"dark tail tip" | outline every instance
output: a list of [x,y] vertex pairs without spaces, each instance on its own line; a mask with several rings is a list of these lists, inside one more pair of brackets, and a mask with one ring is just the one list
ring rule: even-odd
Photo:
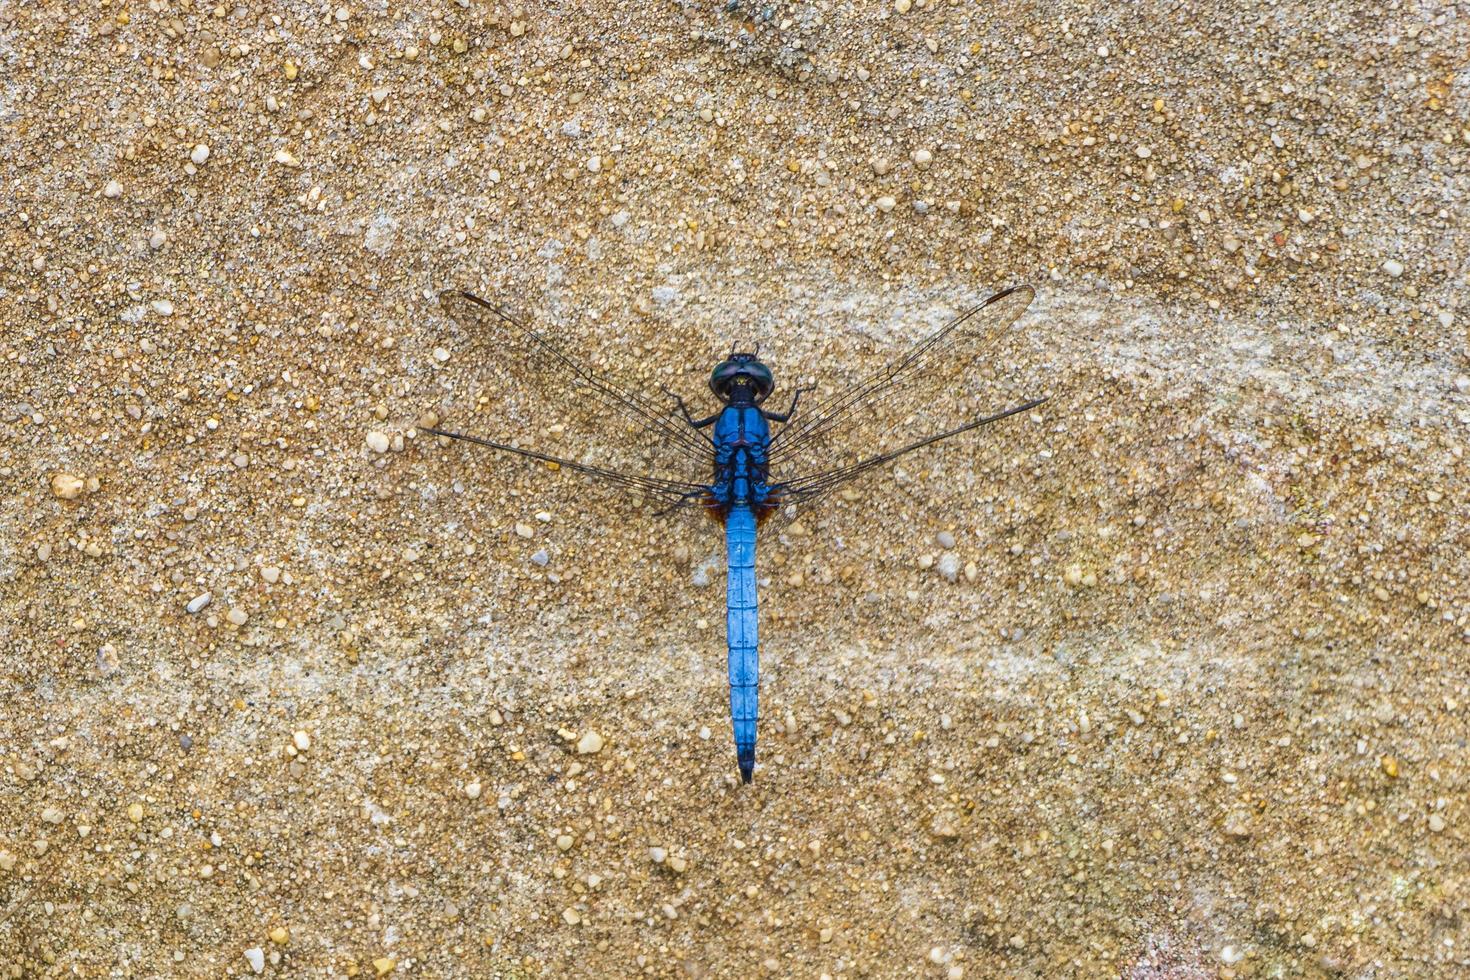
[[755,752],[753,746],[748,748],[740,747],[737,752],[738,763],[743,784],[749,784],[753,782],[753,772],[755,765]]

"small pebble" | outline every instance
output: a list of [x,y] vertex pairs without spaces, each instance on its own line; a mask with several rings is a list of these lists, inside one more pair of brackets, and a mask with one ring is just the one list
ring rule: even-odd
[[383,454],[389,451],[391,444],[389,436],[381,431],[375,430],[370,430],[366,436],[366,443],[369,449],[378,454]]
[[270,931],[269,937],[273,943],[280,945],[284,945],[288,943],[290,938],[288,930],[282,926],[277,926]]
[[479,798],[482,792],[482,787],[480,782],[476,781],[470,781],[464,788],[465,796],[472,800]]
[[244,951],[244,956],[247,960],[253,972],[258,974],[263,972],[265,964],[265,957],[263,949],[259,947],[252,947]]
[[162,248],[167,241],[167,236],[165,232],[161,230],[154,230],[150,235],[148,242],[150,247],[155,250]]
[[281,574],[281,568],[274,566],[265,566],[260,569],[261,578],[268,584],[275,584],[279,581]]
[[115,199],[121,196],[123,192],[123,186],[117,179],[111,179],[106,184],[103,191],[105,197]]
[[1403,275],[1405,268],[1402,262],[1395,259],[1388,259],[1382,265],[1382,270],[1392,278],[1397,278]]
[[248,621],[248,615],[246,611],[238,607],[232,607],[228,612],[226,616],[227,620],[233,625],[238,626],[242,626]]
[[578,754],[595,754],[601,751],[605,744],[602,736],[594,730],[588,730],[577,742],[576,747]]
[[212,600],[212,592],[206,591],[191,599],[186,606],[186,611],[192,615],[199,612],[209,605]]
[[311,746],[311,739],[309,733],[304,730],[298,730],[293,733],[292,740],[293,744],[299,751],[304,752],[309,750]]
[[116,647],[112,643],[103,645],[99,650],[97,658],[98,671],[104,677],[113,676],[120,668],[120,661]]
[[549,553],[544,549],[539,549],[531,556],[530,560],[535,564],[543,567],[549,564]]
[[1440,814],[1436,813],[1429,816],[1428,825],[1431,832],[1438,833],[1446,829],[1447,823]]
[[54,495],[60,499],[73,500],[80,496],[85,486],[85,482],[80,478],[70,473],[62,472],[56,474],[51,481],[51,488]]
[[955,582],[959,576],[960,564],[958,556],[953,551],[946,551],[940,555],[936,566],[940,574],[946,581]]
[[955,547],[956,540],[952,532],[946,530],[941,532],[936,536],[936,540],[939,546],[947,550]]
[[190,154],[191,161],[197,166],[202,166],[209,159],[211,151],[209,147],[205,144],[200,143],[195,145]]
[[649,855],[654,864],[663,864],[669,855],[666,848],[656,846],[649,849]]
[[878,198],[875,203],[879,210],[885,213],[892,211],[896,205],[896,200],[894,197],[885,195]]

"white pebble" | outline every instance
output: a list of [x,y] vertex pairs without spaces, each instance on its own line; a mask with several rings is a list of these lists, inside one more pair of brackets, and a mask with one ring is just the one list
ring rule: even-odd
[[209,158],[211,153],[210,148],[205,144],[201,143],[195,145],[190,154],[191,161],[197,166],[202,166]]
[[1139,158],[1144,159],[1151,158],[1152,152],[1150,148],[1146,146],[1138,146],[1135,151],[1136,154]]
[[381,454],[388,452],[391,444],[390,440],[387,434],[377,430],[367,432],[366,443],[369,448],[376,453]]
[[198,595],[188,602],[186,606],[186,611],[191,614],[195,614],[199,612],[209,605],[212,600],[212,593],[207,591]]
[[158,299],[151,302],[152,309],[158,314],[162,316],[171,316],[174,311],[174,307],[171,301],[167,299]]
[[450,358],[450,351],[443,347],[436,347],[433,352],[434,359],[440,363],[446,363]]
[[946,530],[941,532],[936,536],[936,540],[940,547],[947,550],[955,547],[956,541],[952,532]]
[[662,847],[655,846],[650,848],[649,852],[651,860],[656,864],[662,864],[668,858],[668,853],[666,849]]
[[1470,376],[1460,375],[1456,377],[1454,384],[1457,391],[1462,394],[1470,394]]
[[281,574],[280,568],[273,566],[266,566],[260,569],[260,574],[263,580],[269,584],[274,584],[279,581]]
[[464,790],[466,797],[472,800],[480,798],[482,787],[479,781],[472,781],[465,786]]
[[105,197],[115,199],[121,196],[123,192],[123,186],[117,179],[111,179],[106,184],[103,191]]
[[311,746],[311,739],[309,733],[304,730],[297,730],[292,737],[292,741],[298,751],[304,752],[309,750]]
[[1220,960],[1227,965],[1233,965],[1241,961],[1244,957],[1244,953],[1231,945],[1227,945],[1222,947],[1219,953]]
[[600,155],[591,155],[586,162],[586,168],[589,172],[596,173],[600,172],[602,165],[602,161]]
[[1382,265],[1382,270],[1391,277],[1396,278],[1401,277],[1405,270],[1403,263],[1395,259],[1388,259]]
[[885,195],[878,198],[875,203],[879,210],[885,213],[892,211],[896,205],[896,199],[891,196]]
[[167,241],[167,236],[165,232],[161,230],[155,230],[151,233],[148,241],[150,248],[156,250],[162,247]]
[[960,568],[959,559],[953,551],[946,551],[940,555],[937,564],[937,569],[946,581],[953,582],[957,580]]
[[919,149],[913,153],[912,158],[917,167],[921,169],[928,167],[933,158],[932,152],[927,149]]
[[252,947],[244,951],[244,955],[254,973],[258,974],[263,972],[265,961],[264,952],[262,948],[258,947]]
[[69,473],[63,472],[55,474],[51,481],[51,488],[54,495],[61,499],[73,500],[80,496],[85,486],[85,482],[79,477]]
[[1440,814],[1436,813],[1429,816],[1429,828],[1431,832],[1438,833],[1446,829],[1447,823]]
[[246,611],[237,607],[233,607],[228,612],[226,617],[229,622],[236,626],[243,626],[248,619],[248,615]]
[[577,742],[576,749],[579,754],[594,754],[600,752],[604,746],[604,740],[601,735],[594,730],[588,730]]

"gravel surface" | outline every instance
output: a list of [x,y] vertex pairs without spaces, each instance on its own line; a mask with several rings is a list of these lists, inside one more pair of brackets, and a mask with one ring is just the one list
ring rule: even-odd
[[[364,3],[0,2],[0,976],[1460,977],[1470,968],[1470,486],[1470,304],[1470,33],[1463,4],[806,2]],[[1042,408],[884,472],[762,529],[763,718],[756,784],[738,786],[725,703],[722,542],[709,521],[653,511],[561,473],[420,433],[423,424],[490,432],[519,396],[490,346],[438,307],[438,290],[464,286],[509,304],[619,378],[711,403],[701,378],[732,343],[759,342],[784,397],[797,382],[839,386],[966,305],[1019,281],[1038,290],[1019,333],[976,372],[1001,395],[1050,394]]]

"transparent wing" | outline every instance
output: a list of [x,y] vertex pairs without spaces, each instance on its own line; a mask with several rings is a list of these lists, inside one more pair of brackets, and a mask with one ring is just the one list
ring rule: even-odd
[[790,422],[773,436],[769,456],[772,477],[785,502],[798,502],[820,496],[904,454],[996,422],[1040,404],[1043,399],[1025,399],[1016,394],[1022,381],[1003,359],[991,357],[1018,328],[1017,321],[1035,295],[1031,287],[1024,285],[1005,290],[958,316],[878,370],[854,382],[837,384],[835,392],[813,406],[800,406]]
[[672,507],[695,503],[705,488],[696,478],[710,471],[714,450],[708,437],[685,422],[671,397],[660,402],[638,388],[616,382],[571,356],[547,331],[534,329],[491,303],[466,291],[451,291],[439,296],[443,309],[482,343],[487,356],[483,371],[476,371],[474,409],[455,429],[428,428],[436,434],[463,439],[522,458],[567,467],[606,485],[637,492]]

